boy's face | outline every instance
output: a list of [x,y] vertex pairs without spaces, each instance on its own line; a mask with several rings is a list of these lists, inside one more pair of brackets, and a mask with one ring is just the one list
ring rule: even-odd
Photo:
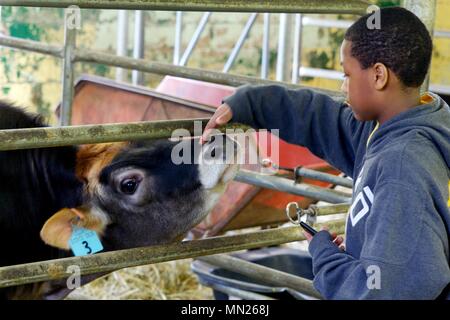
[[371,80],[373,76],[370,68],[365,70],[361,68],[359,61],[351,55],[351,41],[344,40],[341,47],[341,63],[345,76],[341,89],[346,94],[347,102],[352,110],[356,119],[362,121],[367,121],[376,119],[376,113],[373,94],[374,92],[371,86]]

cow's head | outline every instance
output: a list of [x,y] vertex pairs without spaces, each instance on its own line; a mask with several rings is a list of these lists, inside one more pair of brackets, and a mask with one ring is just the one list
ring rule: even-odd
[[[67,208],[58,212],[47,221],[41,232],[42,239],[48,244],[65,249],[70,249],[68,244],[74,225],[97,231],[106,250],[112,250],[174,242],[183,238],[188,231],[202,220],[211,209],[225,190],[226,183],[232,180],[238,169],[236,158],[239,149],[234,141],[226,137],[222,143],[211,142],[201,147],[196,140],[118,143],[90,145],[81,146],[77,156],[77,176],[85,182],[85,198],[84,205],[77,208]],[[231,154],[235,161],[228,161]],[[183,163],[179,163],[180,159],[184,159]],[[228,159],[223,161],[226,154]]]

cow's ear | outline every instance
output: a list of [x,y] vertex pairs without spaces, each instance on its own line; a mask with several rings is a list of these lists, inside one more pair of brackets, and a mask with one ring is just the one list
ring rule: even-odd
[[91,213],[90,210],[83,207],[80,207],[75,209],[64,208],[56,213],[50,218],[46,222],[41,230],[40,234],[41,238],[46,244],[62,249],[70,250],[69,241],[72,235],[73,225],[95,231],[97,234],[102,235],[106,227],[105,222],[101,219],[97,218],[96,215]]

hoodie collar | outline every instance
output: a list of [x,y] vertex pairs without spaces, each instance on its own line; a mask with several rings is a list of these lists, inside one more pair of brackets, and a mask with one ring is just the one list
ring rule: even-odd
[[389,131],[392,127],[397,125],[397,122],[414,118],[421,116],[425,114],[435,112],[440,106],[440,98],[431,92],[427,92],[421,96],[421,104],[408,110],[404,111],[393,117],[381,125],[377,122],[375,127],[369,137],[367,141],[366,146],[368,148],[370,144],[374,145],[374,141],[378,140],[385,133]]

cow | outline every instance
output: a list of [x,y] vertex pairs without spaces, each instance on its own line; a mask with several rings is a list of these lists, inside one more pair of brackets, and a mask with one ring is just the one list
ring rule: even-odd
[[[105,251],[169,243],[180,241],[190,229],[201,221],[212,208],[224,191],[227,183],[232,180],[238,169],[235,163],[203,163],[195,160],[207,155],[224,154],[225,144],[211,144],[201,148],[196,148],[198,141],[194,139],[139,141],[5,151],[0,151],[0,239],[2,246],[0,257],[0,266],[4,266],[67,257],[72,255],[68,243],[75,225],[97,232]],[[49,299],[62,298],[70,292],[63,281],[51,281],[0,289],[0,299]],[[4,102],[0,102],[0,129],[30,128],[47,126],[41,117]],[[176,164],[172,159],[174,147],[179,145],[189,147],[181,150],[197,150],[191,154],[189,163]],[[239,147],[233,142],[233,154],[237,155]],[[83,277],[83,283],[89,282],[96,277]]]

